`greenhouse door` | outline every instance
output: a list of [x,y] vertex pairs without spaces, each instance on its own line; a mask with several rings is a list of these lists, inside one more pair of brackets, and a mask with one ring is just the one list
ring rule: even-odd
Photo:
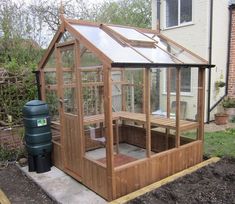
[[79,180],[81,179],[81,161],[82,163],[81,154],[81,140],[79,120],[79,104],[78,100],[79,92],[78,94],[77,65],[76,58],[75,41],[71,41],[71,43],[66,43],[66,45],[61,44],[57,44],[56,49],[56,55],[58,75],[58,93],[60,104],[60,109],[61,131],[62,139],[61,143],[62,145],[63,163],[65,171],[75,178]]

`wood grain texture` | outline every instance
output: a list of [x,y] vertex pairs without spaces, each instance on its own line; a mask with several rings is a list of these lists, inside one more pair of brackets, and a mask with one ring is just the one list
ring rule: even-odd
[[180,146],[180,136],[181,126],[180,121],[181,123],[180,118],[180,101],[181,95],[180,97],[181,93],[181,68],[177,68],[176,71],[176,139],[175,143],[176,142],[175,146],[178,147]]
[[204,119],[205,101],[205,69],[198,69],[198,105],[197,103],[198,109],[198,121],[199,125],[197,139],[204,140]]
[[[120,119],[118,120],[123,120],[141,123],[141,124],[145,124],[146,122],[146,115],[141,113],[137,113],[122,111],[118,112],[113,112],[112,115],[112,119],[115,120]],[[176,127],[176,121],[173,119],[156,116],[150,116],[151,125],[165,128],[174,129],[175,131]],[[84,117],[84,125],[95,124],[95,123],[104,122],[104,117],[103,113],[98,115]],[[198,123],[196,122],[184,120],[180,120],[180,128],[181,132],[189,129],[193,129],[198,127]]]
[[150,90],[151,76],[150,69],[145,69],[145,101],[146,99],[145,106],[145,111],[146,121],[145,125],[146,131],[146,156],[149,157],[151,156],[151,117],[151,113],[150,108],[151,110],[150,100],[151,102],[150,94]]
[[176,173],[182,170],[190,167],[201,162],[202,160],[202,141],[196,141],[182,146],[178,147],[180,148],[175,148],[152,156],[151,158],[130,164],[128,167],[122,168],[116,168],[115,170],[116,190],[117,198],[132,192],[140,188],[160,180]]
[[85,173],[83,179],[83,183],[88,187],[97,193],[101,196],[106,199],[108,199],[108,191],[110,187],[110,185],[108,188],[108,184],[107,171],[105,167],[101,165],[96,162],[90,160],[86,158],[83,158],[84,166],[84,171]]
[[65,168],[66,168],[78,175],[80,175],[81,170],[82,172],[81,164],[82,160],[79,146],[80,146],[80,139],[78,133],[78,127],[77,123],[78,119],[78,116],[70,114],[64,114],[64,131],[65,137],[64,144],[65,164]]
[[53,146],[52,151],[52,162],[54,165],[55,166],[60,169],[63,170],[62,158],[61,151],[61,145],[58,143],[54,141],[52,141]]
[[109,185],[108,192],[108,200],[112,200],[116,196],[115,189],[114,170],[114,166],[113,155],[114,154],[113,145],[114,138],[113,137],[113,126],[112,107],[112,94],[111,75],[111,70],[108,66],[104,66],[103,72],[104,74],[104,112],[105,120],[104,122],[105,126],[106,146],[106,153],[107,171],[108,187]]
[[[146,132],[145,128],[128,125],[122,125],[120,131],[120,135],[121,141],[138,147],[145,148],[146,140]],[[168,149],[171,149],[175,147],[175,135],[168,135],[169,139],[168,144],[168,146],[165,145],[166,140],[165,142],[166,133],[157,131],[152,129],[151,134],[151,151],[156,153],[160,152],[165,151]],[[183,145],[194,141],[193,139],[182,137],[180,137],[180,144]]]

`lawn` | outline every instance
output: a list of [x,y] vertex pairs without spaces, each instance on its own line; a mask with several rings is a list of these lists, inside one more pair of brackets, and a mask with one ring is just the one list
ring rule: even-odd
[[[206,132],[204,138],[205,138],[204,143],[204,152],[205,156],[211,157],[216,156],[223,157],[221,156],[231,157],[235,157],[235,129],[226,129],[225,131],[211,132]],[[192,138],[195,135],[192,133],[188,133],[184,135],[184,136]]]

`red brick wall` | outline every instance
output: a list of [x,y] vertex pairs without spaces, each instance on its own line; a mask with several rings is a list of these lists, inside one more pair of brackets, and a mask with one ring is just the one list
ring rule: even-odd
[[229,76],[228,85],[228,96],[234,98],[235,98],[235,7],[234,7],[230,9],[232,9],[232,17],[231,21],[232,25],[231,30],[231,37],[230,54]]

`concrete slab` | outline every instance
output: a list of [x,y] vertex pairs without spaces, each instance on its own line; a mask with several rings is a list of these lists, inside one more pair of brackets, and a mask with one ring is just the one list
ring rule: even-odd
[[53,166],[49,172],[38,174],[35,172],[28,172],[28,168],[27,166],[25,167],[20,167],[20,168],[25,174],[42,188],[47,194],[50,197],[54,200],[59,203],[66,204],[71,204],[75,203],[78,204],[103,204],[107,203],[107,201],[80,183],[75,180],[74,179],[57,168]]
[[[119,153],[125,155],[132,157],[136,159],[140,159],[145,158],[146,154],[146,150],[136,146],[125,143],[120,143],[119,146]],[[106,156],[106,152],[105,148],[101,148],[97,149],[86,152],[86,156],[87,156],[92,159],[96,160],[107,157]],[[114,145],[114,149],[116,148]]]

